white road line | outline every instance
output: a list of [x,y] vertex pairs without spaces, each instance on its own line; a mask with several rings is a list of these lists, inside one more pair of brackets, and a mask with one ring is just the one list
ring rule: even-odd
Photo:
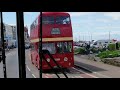
[[29,67],[27,65],[27,69],[30,71],[31,71]]
[[78,78],[82,78],[84,77],[78,76]]
[[[31,72],[30,68],[27,66],[27,69]],[[37,77],[33,74],[31,75],[35,78]]]
[[31,75],[35,78],[36,78],[34,74]]
[[96,72],[92,72],[94,73],[107,78],[113,78],[108,76],[107,76]]
[[6,56],[11,55],[13,54],[9,52],[9,53],[6,54]]
[[49,76],[51,75],[49,74],[45,74],[45,75],[46,78],[51,78]]
[[[106,75],[100,74],[102,73],[95,72],[87,68],[82,66],[82,67],[91,72],[97,74],[106,78],[113,78]],[[77,64],[77,66],[78,66],[78,65]]]
[[46,76],[45,76],[45,78],[50,78]]
[[85,78],[81,76],[71,76],[71,73],[69,76],[67,73],[69,79],[70,78]]
[[82,78],[84,77],[78,76],[72,76],[75,78]]
[[51,74],[44,74],[48,76]]
[[46,75],[44,75],[45,78],[50,78]]
[[76,78],[78,78],[78,76],[73,76]]
[[73,76],[69,77],[72,78],[76,78]]
[[78,71],[86,74],[94,78],[100,78],[93,75],[87,73],[81,70],[79,70],[73,67],[74,69]]

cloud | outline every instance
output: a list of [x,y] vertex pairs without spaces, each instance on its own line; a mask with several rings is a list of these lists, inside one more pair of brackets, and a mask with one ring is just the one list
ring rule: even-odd
[[97,22],[102,22],[107,23],[111,21],[107,19],[106,19],[96,19]]
[[110,17],[114,20],[119,20],[120,18],[120,12],[108,12],[103,14],[105,15],[103,16],[107,16]]
[[[15,24],[12,23],[8,25],[15,26],[16,26],[16,22]],[[7,24],[6,22],[5,24]]]
[[[84,36],[82,35],[87,36],[92,36],[90,35],[95,36],[96,36],[109,35],[109,31],[105,31],[101,32],[100,31],[94,32],[95,31],[91,32],[87,31],[89,32],[83,32],[75,31],[72,33],[76,36]],[[120,33],[120,31],[110,31],[111,36],[112,35],[115,35]]]
[[[95,36],[108,35],[109,35],[109,31],[107,32],[93,32],[92,35]],[[120,33],[120,31],[110,31],[110,32],[111,35],[115,35]]]
[[120,26],[105,26],[101,27],[97,27],[94,29],[102,29],[100,30],[104,29],[103,30],[107,29],[105,30],[110,29],[120,29]]
[[33,12],[24,12],[24,14],[28,15],[32,15]]
[[80,27],[82,25],[79,23],[74,23],[73,22],[72,27]]
[[[82,41],[84,37],[84,40],[91,40],[91,35],[92,37],[92,39],[95,40],[108,39],[109,39],[109,35],[109,31],[101,32],[100,31],[96,32],[92,31],[94,32],[73,32],[73,36],[76,41],[77,38],[77,40],[81,39]],[[111,38],[110,36],[111,39],[115,39],[120,40],[120,36],[119,38],[120,34],[119,35],[120,31],[111,31],[110,34]]]

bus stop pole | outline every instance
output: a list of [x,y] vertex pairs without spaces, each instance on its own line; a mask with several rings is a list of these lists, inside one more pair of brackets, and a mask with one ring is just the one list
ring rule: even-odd
[[[6,67],[6,62],[5,58],[6,58],[5,54],[5,50],[4,39],[4,32],[5,28],[3,22],[2,12],[0,12],[1,20],[1,37],[2,49],[2,58],[1,58],[3,61],[3,66],[4,78],[7,78]],[[4,28],[3,29],[3,27],[4,27]]]
[[39,19],[40,23],[40,27],[39,38],[39,53],[40,59],[39,63],[40,69],[40,78],[42,78],[42,12],[40,12],[40,21]]
[[17,32],[18,38],[17,36],[18,40],[18,51],[19,65],[19,78],[26,78],[26,71],[25,58],[25,50],[24,37],[24,21],[23,12],[16,12],[17,20]]

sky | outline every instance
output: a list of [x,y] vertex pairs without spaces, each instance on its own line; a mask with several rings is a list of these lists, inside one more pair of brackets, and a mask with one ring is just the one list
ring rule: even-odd
[[[73,38],[75,41],[82,40],[86,40],[86,41],[90,40],[94,40],[109,39],[110,36],[110,39],[115,39],[120,40],[120,12],[67,12],[70,14],[72,23],[73,34]],[[29,29],[31,24],[36,18],[39,14],[39,12],[24,12],[24,25],[29,27],[27,28]],[[3,12],[3,19],[4,23],[12,25],[16,25],[16,13],[14,12]]]

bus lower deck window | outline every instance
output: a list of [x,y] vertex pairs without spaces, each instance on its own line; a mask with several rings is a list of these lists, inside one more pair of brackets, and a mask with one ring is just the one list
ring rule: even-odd
[[72,52],[72,43],[70,42],[58,42],[57,45],[57,53],[67,53]]

